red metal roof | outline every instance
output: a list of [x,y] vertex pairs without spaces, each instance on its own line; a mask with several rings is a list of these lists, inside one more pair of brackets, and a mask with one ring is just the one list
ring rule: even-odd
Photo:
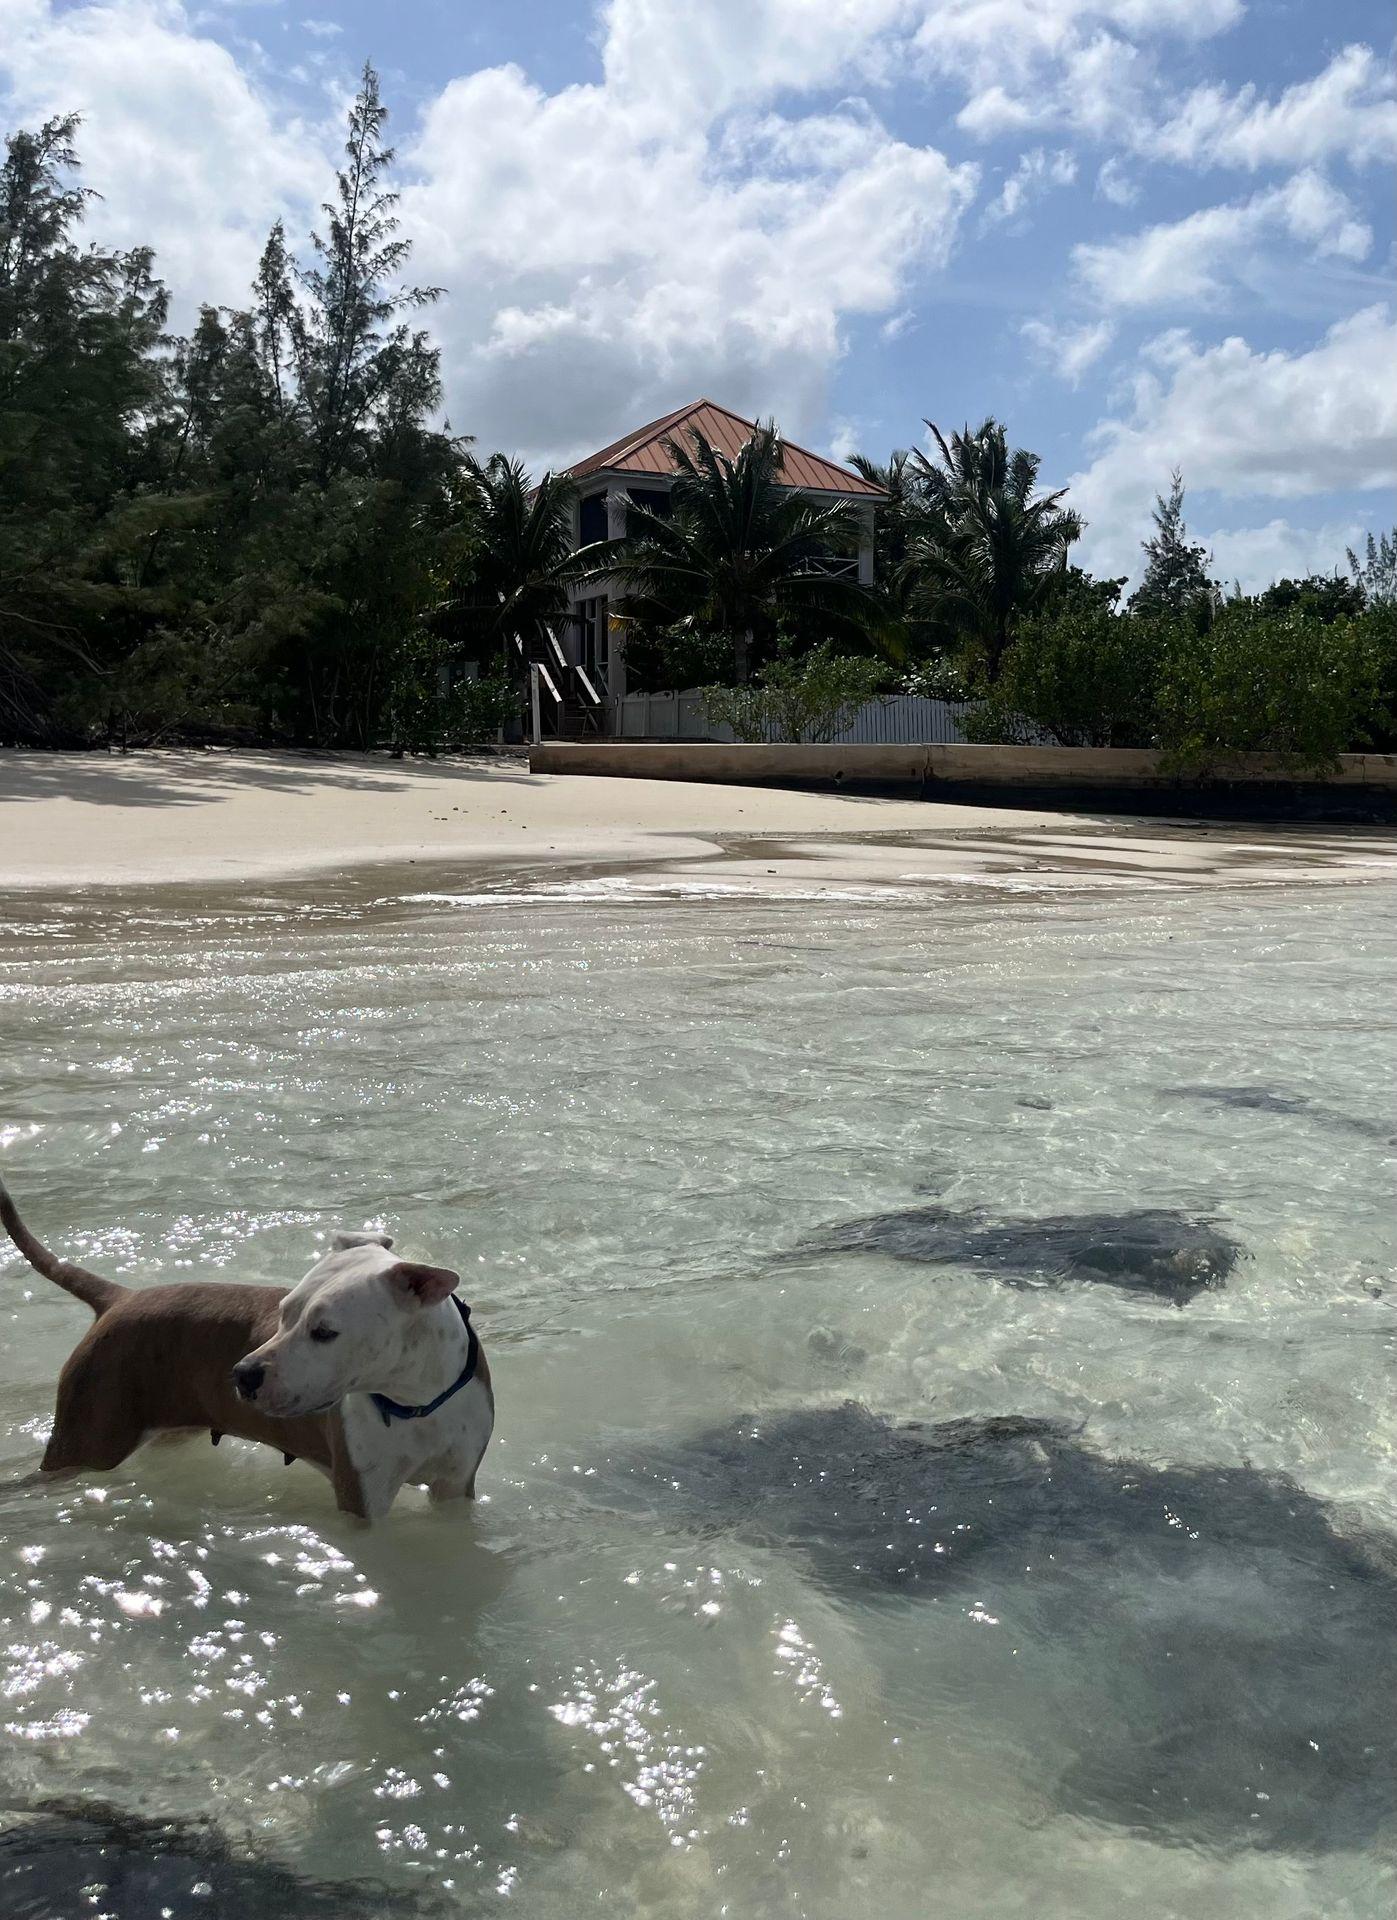
[[[756,424],[709,400],[700,399],[640,428],[566,469],[575,480],[600,471],[670,476],[677,472],[674,460],[665,443],[674,436],[682,442],[688,428],[699,430],[714,448],[733,458],[756,430]],[[883,490],[853,471],[785,440],[782,473],[785,484],[811,492],[833,492],[883,498]]]

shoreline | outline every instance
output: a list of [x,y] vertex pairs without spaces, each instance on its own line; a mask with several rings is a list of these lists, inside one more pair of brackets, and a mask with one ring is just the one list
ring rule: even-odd
[[393,760],[386,755],[177,748],[128,754],[0,751],[0,892],[16,895],[291,881],[373,869],[477,869],[496,881],[542,875],[553,894],[595,898],[597,889],[636,897],[675,890],[837,897],[850,891],[909,898],[955,883],[1025,888],[1397,877],[1397,834],[1378,828],[1163,821],[1066,809],[1010,807],[780,788],[530,773],[524,753],[490,752],[432,760]]

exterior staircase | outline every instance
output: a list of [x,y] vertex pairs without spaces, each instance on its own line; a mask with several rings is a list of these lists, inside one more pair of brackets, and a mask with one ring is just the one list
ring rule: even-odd
[[551,634],[531,638],[521,648],[529,682],[531,715],[535,717],[531,730],[536,738],[575,740],[600,738],[606,733],[606,710],[599,692],[585,670],[568,662],[556,637]]

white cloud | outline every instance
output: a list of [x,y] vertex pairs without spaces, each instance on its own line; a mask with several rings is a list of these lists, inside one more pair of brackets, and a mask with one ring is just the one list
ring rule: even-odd
[[1397,325],[1389,308],[1377,305],[1342,321],[1306,352],[1259,352],[1238,336],[1205,348],[1177,329],[1159,337],[1143,352],[1124,417],[1103,420],[1089,437],[1096,454],[1090,466],[1070,480],[1073,503],[1089,521],[1082,561],[1096,571],[1115,575],[1135,567],[1151,501],[1177,465],[1191,490],[1208,490],[1234,498],[1300,499],[1314,494],[1385,489],[1397,486],[1397,383],[1390,377],[1397,352]]
[[1087,369],[1097,361],[1112,343],[1115,335],[1114,325],[1104,319],[1077,326],[1057,326],[1039,319],[1030,319],[1021,325],[1020,332],[1037,360],[1072,386],[1076,386]]
[[1363,45],[1351,45],[1338,54],[1318,76],[1289,88],[1274,102],[1263,99],[1250,84],[1233,93],[1220,86],[1201,86],[1192,91],[1165,124],[1150,133],[1145,144],[1158,156],[1188,164],[1221,164],[1253,169],[1268,165],[1298,165],[1340,154],[1355,166],[1397,158],[1397,101],[1391,69]]
[[981,90],[1003,82],[1019,89],[1048,64],[1105,36],[1121,41],[1172,38],[1195,40],[1211,36],[1234,24],[1242,12],[1241,0],[1075,0],[924,0],[916,41],[925,59],[939,71],[957,74]]
[[925,70],[954,77],[978,95],[1006,81],[1023,92],[1053,64],[1069,59],[1105,37],[1121,47],[1130,39],[1199,39],[1221,31],[1242,16],[1242,0],[819,0],[705,0],[682,6],[671,0],[609,0],[603,9],[603,67],[607,90],[614,99],[675,120],[693,117],[706,121],[745,102],[836,85],[849,78],[874,82],[900,77],[913,59]]
[[875,77],[887,68],[888,46],[921,10],[910,0],[805,0],[712,0],[676,6],[672,0],[609,0],[602,10],[604,78],[607,95],[624,112],[673,126],[696,122],[704,125],[738,104],[833,85],[848,74]]
[[913,273],[944,262],[975,186],[975,169],[951,167],[937,151],[895,140],[863,106],[821,114],[814,124],[771,116],[715,128],[626,112],[609,86],[573,86],[548,95],[516,68],[497,68],[451,82],[431,105],[409,159],[422,178],[403,198],[418,271],[453,290],[434,318],[446,342],[453,420],[490,442],[517,446],[531,456],[584,450],[626,420],[639,420],[708,389],[738,406],[777,412],[794,432],[813,431],[824,410],[826,380],[841,351],[845,318],[898,312]]
[[1017,91],[1012,92],[997,78],[974,91],[956,117],[956,125],[974,138],[989,139],[1034,127],[1062,127],[1096,138],[1125,137],[1145,112],[1147,64],[1134,44],[1104,31],[1086,39],[1068,35],[1061,45],[1040,49],[1031,64],[1011,55],[1008,65],[1023,68]]
[[827,451],[830,458],[841,464],[848,464],[856,454],[863,450],[865,437],[861,432],[857,422],[849,418],[839,417],[832,422],[827,444]]
[[1346,549],[1360,545],[1368,528],[1360,520],[1330,520],[1317,527],[1300,526],[1283,517],[1274,517],[1262,525],[1217,529],[1197,536],[1212,554],[1212,575],[1228,588],[1235,582],[1248,592],[1258,591],[1282,577],[1301,578],[1314,574],[1346,573]]
[[1069,151],[1063,150],[1051,153],[1040,147],[1031,150],[1022,156],[1016,169],[1005,179],[999,194],[987,209],[984,218],[986,224],[1015,221],[1026,208],[1053,188],[1071,184],[1077,176],[1077,161]]
[[[576,450],[705,389],[814,433],[850,317],[901,314],[914,277],[943,263],[977,184],[976,169],[895,137],[860,100],[801,114],[800,94],[875,75],[926,9],[906,0],[720,0],[680,9],[663,0],[613,0],[601,11],[603,83],[541,91],[515,66],[450,79],[428,103],[415,136],[395,130],[410,180],[401,207],[416,277],[448,288],[429,320],[443,342],[452,423],[536,458]],[[0,80],[10,117],[22,123],[81,105],[87,178],[104,196],[92,220],[105,239],[151,242],[188,318],[192,299],[242,300],[269,224],[283,216],[297,244],[330,185],[340,127],[309,128],[284,113],[254,49],[239,60],[199,26],[181,0],[1,0]]]
[[1311,248],[1316,253],[1352,261],[1365,258],[1373,240],[1369,228],[1356,217],[1350,201],[1319,174],[1306,170],[1280,186],[1238,202],[1198,210],[1178,221],[1159,224],[1117,241],[1078,244],[1073,250],[1074,269],[1087,288],[1108,306],[1129,307],[1205,305],[1217,299],[1229,279],[1244,278],[1259,252],[1282,234]]
[[967,134],[985,139],[1034,126],[1072,128],[1092,138],[1117,137],[1128,144],[1150,115],[1149,105],[1156,87],[1150,45],[1166,39],[1200,40],[1227,29],[1242,15],[1240,0],[1098,0],[940,0],[928,6],[918,42],[928,69],[960,80],[969,95],[956,121]]
[[1118,156],[1110,156],[1099,168],[1096,183],[1097,195],[1116,206],[1127,206],[1135,203],[1139,196],[1139,186],[1127,173]]
[[174,0],[107,0],[107,4],[60,8],[46,0],[0,0],[0,74],[7,118],[24,126],[77,108],[85,121],[79,138],[87,182],[104,196],[91,219],[109,243],[155,245],[158,270],[184,298],[182,318],[190,313],[189,295],[221,303],[244,299],[269,226],[281,216],[294,232],[304,227],[326,184],[328,159],[321,132],[275,110],[224,46],[191,32],[184,8]]
[[[1346,46],[1321,72],[1268,99],[1251,83],[1236,89],[1204,83],[1183,95],[1171,94],[1157,60],[1160,43],[1170,37],[1201,39],[1232,26],[1243,12],[1238,0],[1181,0],[1171,5],[1052,0],[1035,7],[1013,0],[931,0],[920,33],[921,56],[930,70],[960,81],[968,96],[956,116],[957,126],[974,138],[991,139],[1036,128],[1068,128],[1089,139],[1116,142],[1126,151],[1191,166],[1301,167],[1339,156],[1357,167],[1397,159],[1397,85],[1390,65],[1366,45]],[[1109,199],[1120,162],[1112,156],[1098,188]]]

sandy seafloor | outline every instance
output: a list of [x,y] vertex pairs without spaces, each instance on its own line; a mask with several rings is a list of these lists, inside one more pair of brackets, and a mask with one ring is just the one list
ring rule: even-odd
[[[0,772],[0,1165],[33,1222],[57,1245],[129,1282],[295,1279],[332,1225],[389,1224],[410,1254],[459,1266],[495,1371],[501,1418],[472,1516],[433,1516],[413,1494],[374,1532],[340,1519],[314,1475],[232,1442],[153,1448],[103,1484],[31,1485],[60,1367],[86,1316],[7,1256],[0,1278],[0,1913],[170,1915],[580,1914],[1114,1920],[1127,1905],[1179,1920],[1380,1920],[1397,1902],[1397,1282],[1394,843],[1375,830],[1200,827],[638,782],[532,780],[516,766],[316,762],[293,756],[134,756],[129,763],[3,755]],[[1208,1237],[1216,1282],[1178,1300],[1065,1269],[1079,1248],[1146,1219]]]

